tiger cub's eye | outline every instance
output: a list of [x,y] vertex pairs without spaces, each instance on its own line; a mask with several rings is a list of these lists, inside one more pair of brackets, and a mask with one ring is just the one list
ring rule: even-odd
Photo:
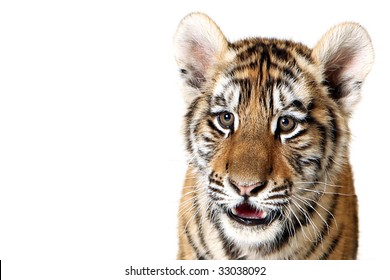
[[279,130],[283,133],[287,133],[291,131],[295,128],[296,124],[295,120],[290,117],[281,117],[280,119],[279,117],[278,124]]
[[233,126],[234,122],[234,115],[231,113],[227,112],[223,112],[218,115],[218,121],[222,128],[227,129],[229,129]]

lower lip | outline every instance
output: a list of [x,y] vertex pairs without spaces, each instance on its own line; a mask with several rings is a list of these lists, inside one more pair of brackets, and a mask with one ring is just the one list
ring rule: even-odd
[[266,225],[267,225],[271,224],[275,219],[276,215],[277,216],[275,212],[269,212],[267,216],[265,218],[259,219],[255,219],[243,218],[233,214],[231,210],[230,210],[226,212],[228,213],[227,214],[230,218],[239,223],[246,226]]

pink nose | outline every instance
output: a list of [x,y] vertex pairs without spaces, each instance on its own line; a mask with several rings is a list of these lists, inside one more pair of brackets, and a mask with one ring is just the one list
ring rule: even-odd
[[253,196],[257,194],[262,190],[263,190],[267,183],[267,181],[254,183],[240,183],[235,181],[231,179],[229,179],[230,183],[239,195],[244,196]]

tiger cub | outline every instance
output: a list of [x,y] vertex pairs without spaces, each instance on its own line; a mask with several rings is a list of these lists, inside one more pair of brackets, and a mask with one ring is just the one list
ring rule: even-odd
[[374,59],[373,48],[368,34],[359,24],[348,22],[333,26],[312,49],[294,41],[265,38],[249,38],[229,43],[219,28],[207,15],[200,13],[191,13],[182,20],[174,37],[175,58],[179,67],[187,109],[184,119],[184,132],[186,148],[188,155],[188,167],[179,208],[179,244],[178,259],[356,259],[358,243],[357,200],[354,189],[348,147],[350,136],[348,121],[355,105],[359,99],[363,81],[370,70]]

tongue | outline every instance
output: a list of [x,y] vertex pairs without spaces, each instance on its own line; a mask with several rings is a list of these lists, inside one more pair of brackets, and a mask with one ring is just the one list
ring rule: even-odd
[[247,203],[243,203],[235,208],[236,215],[243,218],[250,219],[262,219],[265,215],[265,213],[264,212],[253,207],[249,204]]

